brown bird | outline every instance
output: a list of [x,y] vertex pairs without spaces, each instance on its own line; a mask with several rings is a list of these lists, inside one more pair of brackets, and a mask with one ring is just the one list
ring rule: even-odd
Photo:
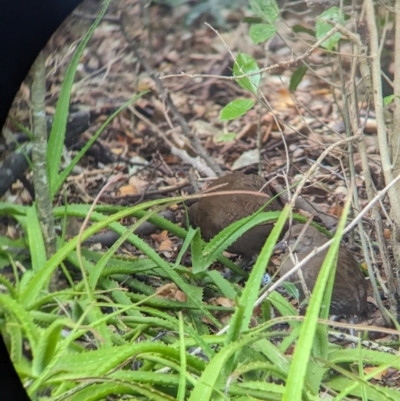
[[[269,188],[266,188],[261,191],[269,197],[246,194],[223,194],[201,198],[189,208],[188,213],[191,225],[195,227],[200,227],[202,238],[207,242],[230,224],[250,215],[257,211],[273,196]],[[265,223],[254,227],[245,233],[227,249],[229,252],[241,255],[246,258],[251,258],[259,253],[273,227],[273,223]],[[264,179],[256,175],[247,175],[240,173],[234,173],[217,179],[209,186],[210,192],[217,192],[240,190],[258,192],[263,188],[266,183]],[[281,210],[282,206],[275,198],[271,203],[267,205],[264,211]],[[211,189],[218,186],[215,190]]]
[[[357,315],[366,317],[367,311],[367,284],[358,264],[351,253],[345,246],[340,245],[335,278],[331,301],[330,313],[334,315],[344,315],[348,316]],[[285,235],[284,239],[277,245],[275,249],[281,249],[289,246],[294,254],[295,251],[299,262],[316,248],[326,243],[329,239],[314,227],[310,225],[302,235],[301,233],[304,227],[303,223],[294,226]],[[312,258],[301,270],[307,289],[311,292],[313,289],[322,265],[328,251],[328,248]],[[287,250],[282,260],[282,264],[280,268],[280,275],[286,274],[294,266]],[[304,300],[304,294],[299,276],[296,271],[288,280],[294,282],[300,293],[300,298]],[[296,247],[295,244],[298,239]]]

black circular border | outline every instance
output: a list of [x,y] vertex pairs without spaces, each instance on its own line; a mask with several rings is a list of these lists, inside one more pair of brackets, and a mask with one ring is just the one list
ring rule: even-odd
[[[53,33],[69,14],[80,4],[82,0],[11,0],[0,3],[0,127],[3,127],[13,100],[21,84],[28,72],[37,55],[45,45]],[[3,338],[0,335],[0,387],[2,391],[1,400],[10,400],[23,401],[29,399],[21,383],[8,354]]]

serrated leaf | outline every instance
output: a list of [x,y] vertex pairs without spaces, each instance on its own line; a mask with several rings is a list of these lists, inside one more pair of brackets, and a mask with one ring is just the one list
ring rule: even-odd
[[[345,19],[343,14],[340,8],[336,7],[333,7],[327,10],[326,10],[317,18],[316,23],[316,36],[319,41],[321,39],[333,28],[331,24],[327,23],[326,20],[329,19],[339,24],[344,25]],[[342,35],[338,32],[337,32],[322,43],[321,46],[329,50],[331,50],[336,46]]]
[[5,202],[1,202],[0,205],[0,215],[10,215],[14,216],[17,215],[25,215],[26,213],[27,207],[25,206],[20,206]]
[[191,242],[192,267],[192,273],[197,274],[204,271],[205,270],[204,265],[204,259],[202,251],[202,241],[199,228],[197,228],[194,232]]
[[[259,71],[258,63],[250,56],[245,53],[239,53],[234,64],[233,69],[233,76],[242,76],[248,74],[253,74]],[[250,91],[251,93],[256,94],[261,78],[261,74],[257,74],[245,77],[235,80],[242,88]]]
[[275,25],[267,24],[255,24],[250,26],[249,33],[250,37],[254,43],[254,44],[258,44],[261,43],[274,36],[277,30],[277,29]]
[[208,276],[218,288],[224,297],[229,298],[227,299],[234,300],[238,295],[238,294],[236,290],[232,284],[221,275],[219,271],[215,270],[211,270],[207,272]]
[[294,298],[298,301],[299,301],[299,291],[295,285],[295,284],[286,281],[282,283],[282,285],[288,294],[290,296]]
[[220,117],[220,121],[226,121],[234,119],[239,117],[243,115],[254,106],[254,100],[250,99],[236,99],[228,104],[221,110]]
[[39,339],[37,347],[37,356],[33,359],[32,372],[34,376],[39,376],[54,356],[57,346],[61,337],[60,336],[62,330],[64,326],[64,322],[60,320],[53,322],[42,334]]
[[250,7],[254,13],[268,23],[273,24],[278,19],[279,15],[279,9],[275,0],[249,0]]
[[299,66],[292,75],[290,80],[289,89],[291,92],[295,91],[302,80],[307,71],[307,67],[304,65]]

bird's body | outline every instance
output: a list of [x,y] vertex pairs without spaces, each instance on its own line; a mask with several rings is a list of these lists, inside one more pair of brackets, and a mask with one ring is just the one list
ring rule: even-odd
[[[262,193],[268,195],[267,197],[254,194],[223,194],[212,196],[203,197],[190,207],[188,212],[191,225],[195,227],[200,227],[201,233],[204,240],[208,241],[231,224],[258,211],[272,196],[268,189],[264,189]],[[259,253],[273,227],[273,223],[267,223],[256,226],[245,233],[228,248],[229,252],[241,255],[245,257],[252,257]],[[214,180],[208,189],[208,193],[212,192],[235,191],[249,191],[257,193],[265,186],[266,182],[260,177],[256,175],[247,175],[240,173],[234,173]],[[274,210],[281,210],[282,208],[277,200],[273,200],[265,209],[265,211]]]
[[[345,246],[341,245],[339,249],[336,272],[331,301],[330,313],[336,315],[361,315],[365,316],[367,312],[367,284],[363,275],[356,261],[351,253]],[[299,224],[294,226],[285,236],[282,242],[286,242],[293,252],[297,254],[298,261],[304,259],[308,254],[328,241],[328,238],[314,227],[310,225],[302,235],[301,233],[305,225]],[[311,292],[313,289],[323,262],[327,254],[328,248],[313,257],[301,270],[307,289]],[[285,274],[292,269],[294,265],[287,251],[282,260],[282,264],[280,268],[280,275]],[[295,273],[288,279],[294,282],[300,293],[302,299],[304,299],[304,294],[299,275]],[[294,249],[296,240],[299,241]]]

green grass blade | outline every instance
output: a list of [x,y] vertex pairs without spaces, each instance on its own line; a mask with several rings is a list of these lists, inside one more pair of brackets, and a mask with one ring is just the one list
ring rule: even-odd
[[330,270],[334,263],[340,246],[341,236],[346,220],[350,204],[350,198],[346,203],[334,240],[328,251],[313,291],[303,324],[301,328],[299,338],[295,350],[289,373],[285,391],[282,401],[301,401],[307,373],[309,366],[308,361],[310,360],[311,352],[314,343],[317,326],[317,322],[327,283],[329,279]]
[[47,163],[51,197],[53,198],[57,190],[58,173],[60,168],[65,136],[69,107],[72,87],[79,62],[83,52],[88,42],[104,15],[111,0],[105,0],[103,7],[96,19],[85,35],[83,39],[77,48],[67,70],[61,89],[54,116],[54,120],[50,134],[48,144]]

